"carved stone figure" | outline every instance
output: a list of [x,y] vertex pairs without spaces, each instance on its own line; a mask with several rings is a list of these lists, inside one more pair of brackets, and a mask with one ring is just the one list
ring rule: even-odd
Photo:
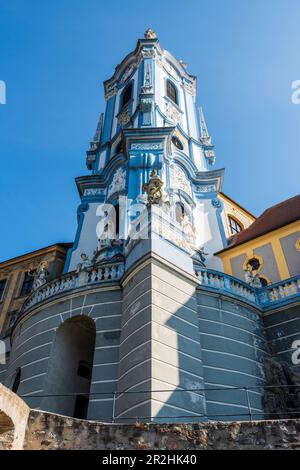
[[196,255],[202,266],[205,267],[206,258],[208,255],[209,254],[204,251],[204,247],[201,247],[196,251]]
[[150,178],[149,183],[145,183],[142,188],[143,191],[147,193],[147,200],[148,204],[159,204],[163,202],[162,188],[164,183],[163,182],[157,174],[157,170],[155,168],[150,174]]
[[171,166],[171,176],[172,186],[182,190],[191,196],[192,192],[190,183],[184,171],[179,165],[175,164],[174,164],[172,165]]
[[156,33],[150,28],[148,28],[144,34],[145,39],[156,39],[157,37]]
[[47,277],[49,273],[47,269],[48,268],[48,264],[46,261],[42,261],[39,265],[35,271],[33,275],[34,279],[33,285],[33,289],[34,291],[36,290],[47,283]]
[[113,177],[113,179],[108,189],[107,197],[109,197],[113,194],[117,192],[119,192],[125,189],[126,187],[126,172],[123,168],[118,168],[115,173]]
[[80,253],[82,254],[80,256],[82,261],[79,263],[78,263],[76,272],[79,273],[87,270],[87,268],[91,267],[91,263],[88,256],[84,253]]
[[261,288],[262,286],[261,282],[259,278],[259,273],[254,274],[253,270],[250,270],[252,269],[248,267],[247,269],[244,269],[244,274],[246,283],[255,288]]
[[184,214],[182,218],[181,223],[182,230],[188,242],[193,243],[195,239],[195,229],[189,217],[185,214]]

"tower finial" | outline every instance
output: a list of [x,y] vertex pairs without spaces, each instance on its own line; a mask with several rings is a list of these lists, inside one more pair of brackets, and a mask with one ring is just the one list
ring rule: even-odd
[[212,142],[212,140],[208,132],[207,126],[205,120],[203,111],[202,107],[199,107],[200,127],[200,141],[203,147],[204,154],[206,159],[210,165],[213,165],[215,161],[215,156],[214,146]]
[[202,142],[205,143],[209,140],[211,141],[211,139],[209,135],[202,107],[200,105],[199,109],[200,123],[200,137]]
[[144,35],[145,39],[157,39],[157,36],[155,32],[150,28],[149,28],[145,31]]

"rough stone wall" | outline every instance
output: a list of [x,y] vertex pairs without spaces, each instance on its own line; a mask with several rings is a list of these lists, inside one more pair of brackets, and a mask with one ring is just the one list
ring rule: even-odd
[[33,410],[30,414],[25,439],[24,450],[54,450],[58,449],[73,450],[188,450],[216,450],[220,449],[245,450],[263,449],[268,450],[283,449],[300,450],[300,420],[217,423],[181,424],[176,425],[142,424],[138,423],[133,425],[107,424],[79,420]]
[[0,384],[0,448],[9,445],[13,449],[20,449],[23,447],[25,432],[30,411],[29,407],[25,403],[24,401],[10,390]]

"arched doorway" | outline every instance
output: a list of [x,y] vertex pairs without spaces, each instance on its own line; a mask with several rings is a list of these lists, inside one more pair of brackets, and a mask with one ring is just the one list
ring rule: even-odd
[[41,405],[41,408],[53,412],[82,419],[87,419],[91,380],[96,334],[96,329],[94,321],[90,318],[85,316],[78,316],[67,320],[58,328],[50,357],[48,372],[46,376],[44,392],[46,396]]

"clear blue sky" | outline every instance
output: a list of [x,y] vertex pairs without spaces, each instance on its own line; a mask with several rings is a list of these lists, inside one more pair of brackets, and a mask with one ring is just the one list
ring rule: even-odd
[[94,133],[99,113],[104,110],[102,82],[111,76],[115,67],[127,53],[134,49],[137,40],[149,25],[156,31],[163,47],[188,63],[190,72],[198,76],[198,103],[204,106],[208,126],[216,145],[217,157],[216,167],[226,167],[224,191],[257,215],[267,207],[299,193],[300,107],[291,103],[291,83],[300,78],[300,0],[190,0],[186,2],[175,0],[116,0],[112,1],[92,0],[0,0],[0,78],[7,84],[7,105],[0,105],[0,152],[1,160],[0,183],[1,218],[0,243],[0,261],[60,241],[73,241],[76,229],[76,210],[79,203],[74,177],[88,173],[85,167],[85,152]]

